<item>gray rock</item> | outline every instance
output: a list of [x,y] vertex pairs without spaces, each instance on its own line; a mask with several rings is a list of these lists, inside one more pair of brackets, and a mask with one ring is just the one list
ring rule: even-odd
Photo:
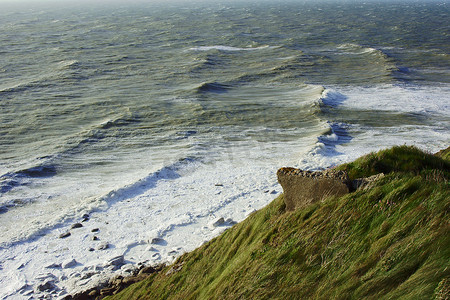
[[91,278],[92,276],[98,274],[98,272],[94,272],[90,271],[92,272],[87,272],[83,274],[81,278],[82,280]]
[[151,243],[152,244],[160,244],[158,245],[164,244],[166,243],[164,239],[160,238],[152,238]]
[[80,228],[84,226],[80,223],[76,223],[72,225],[71,228],[72,229]]
[[56,285],[55,285],[53,280],[48,280],[41,284],[40,284],[36,287],[37,291],[44,292],[49,292],[57,289]]
[[212,224],[212,226],[217,227],[224,224],[225,222],[224,218],[223,217],[217,220],[217,221]]
[[66,238],[70,236],[72,234],[69,232],[64,232],[66,233],[61,233],[63,234],[59,235],[59,239],[60,238],[63,239],[61,238]]
[[121,255],[112,258],[106,261],[104,265],[107,268],[112,267],[112,270],[116,270],[121,267],[121,266],[125,264],[124,257],[125,256]]
[[52,269],[61,268],[62,266],[61,264],[53,263],[45,267],[46,268]]
[[77,265],[79,263],[74,259],[70,259],[65,261],[61,265],[63,269],[70,268],[71,268]]
[[24,284],[17,290],[20,294],[25,295],[25,293],[26,293],[33,289],[32,286],[26,283]]
[[219,219],[211,225],[215,226],[213,227],[217,227],[224,224],[225,223],[225,219],[223,218],[221,218]]
[[147,274],[151,274],[155,272],[156,272],[155,268],[154,268],[150,266],[147,266],[143,268],[139,271],[138,275]]
[[133,264],[125,264],[121,266],[121,270],[126,273],[133,273],[136,269]]
[[97,248],[97,250],[105,250],[109,248],[110,248],[110,244],[108,243],[104,243],[100,244]]

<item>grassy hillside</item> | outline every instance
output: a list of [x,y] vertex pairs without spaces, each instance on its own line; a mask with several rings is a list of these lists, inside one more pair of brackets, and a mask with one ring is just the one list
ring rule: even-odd
[[338,167],[347,170],[352,178],[363,177],[384,172],[385,176],[373,184],[369,189],[356,191],[340,198],[331,198],[303,209],[292,212],[285,212],[282,196],[200,248],[179,258],[176,263],[108,299],[345,299],[450,299],[450,232],[449,222],[450,202],[448,150],[439,154],[444,158],[424,153],[414,147],[401,146],[363,157],[354,162]]

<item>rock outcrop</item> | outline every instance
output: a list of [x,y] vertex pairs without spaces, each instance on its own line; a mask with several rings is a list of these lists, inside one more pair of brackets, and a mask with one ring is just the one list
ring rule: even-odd
[[117,294],[120,291],[132,284],[143,280],[152,274],[160,272],[165,266],[164,264],[156,266],[142,266],[132,275],[124,277],[123,276],[119,276],[112,279],[110,281],[106,286],[100,286],[91,289],[84,292],[79,293],[75,295],[69,295],[62,299],[67,300],[80,300],[99,299],[103,299],[104,297]]
[[278,181],[282,186],[284,193],[284,199],[287,211],[291,211],[297,208],[306,206],[310,204],[318,202],[330,196],[341,196],[350,192],[349,186],[351,186],[347,173],[343,171],[327,170],[320,172],[305,171],[294,168],[282,168],[277,171]]

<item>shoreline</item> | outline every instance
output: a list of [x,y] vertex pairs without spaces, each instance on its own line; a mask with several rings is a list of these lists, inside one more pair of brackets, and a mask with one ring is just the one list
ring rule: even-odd
[[[137,273],[143,265],[155,267],[163,263],[170,263],[182,254],[193,250],[215,237],[235,223],[244,220],[249,214],[270,202],[281,189],[274,180],[262,180],[248,187],[248,180],[241,173],[249,170],[244,165],[241,170],[234,168],[232,173],[223,168],[221,174],[216,174],[216,166],[196,169],[197,173],[184,173],[175,180],[168,179],[159,181],[158,188],[144,193],[138,199],[124,194],[124,200],[113,203],[105,202],[107,209],[89,212],[85,211],[74,212],[77,216],[68,220],[61,226],[45,232],[31,241],[15,244],[11,247],[0,250],[3,271],[0,277],[0,282],[5,283],[0,297],[26,299],[32,296],[38,298],[50,297],[58,299],[96,288],[108,285],[111,279],[118,276],[128,277]],[[181,206],[182,200],[199,194],[204,195],[203,207]],[[260,178],[270,178],[271,168],[261,167],[254,172],[260,172]],[[184,198],[176,196],[184,186],[195,187],[188,190],[183,189],[184,193],[188,193]],[[200,177],[205,178],[203,186],[195,185]],[[167,203],[165,208],[160,208],[159,202]],[[155,201],[159,201],[155,210]]]
[[[102,289],[109,288],[111,293],[116,291],[118,287],[114,280],[120,277],[132,281],[144,267],[158,268],[162,263],[170,264],[183,254],[191,252],[231,227],[235,222],[226,211],[220,210],[215,214],[201,219],[202,223],[192,223],[188,226],[184,225],[189,218],[177,219],[177,225],[158,228],[137,224],[134,229],[140,236],[124,236],[120,230],[130,224],[122,216],[138,209],[136,201],[123,201],[124,206],[112,207],[108,213],[96,212],[89,215],[84,214],[64,226],[42,236],[35,242],[15,246],[13,258],[7,259],[3,266],[5,279],[21,270],[22,275],[15,277],[16,281],[10,281],[5,289],[5,298],[12,297],[51,297],[62,299],[87,294],[96,290],[99,294]],[[242,222],[253,212],[272,202],[282,188],[277,183],[256,189],[250,193],[241,193],[237,207],[248,209],[235,221]],[[217,193],[234,195],[238,194],[229,181],[210,177],[211,198]],[[196,234],[195,239],[185,240],[186,234]],[[271,169],[265,173],[272,174]],[[63,237],[69,231],[69,236]],[[68,246],[73,248],[68,252]],[[3,255],[7,254],[4,248]]]
[[[373,184],[384,177],[385,175],[381,173],[367,177],[350,180],[346,172],[340,171],[335,171],[329,169],[319,172],[303,172],[299,169],[287,168],[281,168],[278,172],[278,179],[280,184],[283,185],[283,194],[292,193],[287,185],[299,185],[291,180],[286,181],[286,176],[295,177],[302,177],[307,178],[306,181],[311,181],[311,185],[318,181],[325,180],[327,187],[324,189],[330,188],[334,189],[336,184],[343,184],[349,187],[344,193],[334,191],[330,192],[338,198],[344,195],[358,191],[364,191],[371,188]],[[150,276],[158,273],[162,271],[167,267],[171,267],[165,275],[169,275],[180,270],[185,262],[177,263],[179,257],[169,264],[164,263],[153,266],[140,265],[130,276],[118,276],[111,278],[107,284],[101,285],[73,295],[65,296],[64,300],[101,299],[107,296],[115,295],[132,284],[143,281]],[[431,155],[438,157],[447,157],[450,152],[450,147],[437,152]],[[329,195],[331,194],[324,190],[319,192]],[[303,183],[300,185],[304,188],[306,184]],[[289,211],[288,207],[285,205],[286,211]],[[287,171],[292,172],[286,175]],[[286,203],[286,198],[283,203]],[[272,201],[275,202],[277,198]],[[297,208],[291,210],[297,210]]]
[[[448,294],[448,278],[445,251],[439,251],[448,241],[445,229],[445,212],[448,207],[448,179],[450,147],[433,155],[413,147],[400,146],[363,156],[355,161],[338,166],[334,174],[325,171],[321,174],[296,172],[292,169],[282,171],[281,183],[305,186],[288,178],[302,178],[312,186],[319,182],[352,183],[352,187],[343,196],[339,193],[330,195],[325,189],[321,191],[326,198],[319,197],[307,206],[288,210],[287,191],[268,205],[206,245],[182,256],[173,264],[162,268],[161,272],[153,272],[154,276],[121,292],[130,282],[138,281],[138,277],[111,281],[114,285],[102,290],[97,297],[94,292],[76,299],[100,299],[111,294],[113,299],[147,299],[178,298],[184,295],[200,298],[233,298],[252,297],[288,299],[292,298],[307,299],[319,297],[332,298],[337,295],[344,295],[351,298],[378,297],[396,298],[405,295],[411,298],[440,298]],[[343,262],[340,253],[347,253],[351,260]],[[336,278],[342,278],[342,284],[336,285]],[[419,279],[419,283],[408,279],[412,276]],[[335,255],[324,255],[328,251],[334,251]],[[368,247],[361,247],[361,243],[368,243]]]
[[104,297],[116,294],[132,284],[144,280],[151,275],[160,272],[168,265],[164,264],[160,264],[153,266],[148,266],[142,265],[134,271],[131,275],[127,276],[123,276],[119,275],[111,278],[107,284],[102,284],[84,291],[77,293],[73,295],[68,295],[61,299],[66,300],[72,300],[95,299],[103,299]]

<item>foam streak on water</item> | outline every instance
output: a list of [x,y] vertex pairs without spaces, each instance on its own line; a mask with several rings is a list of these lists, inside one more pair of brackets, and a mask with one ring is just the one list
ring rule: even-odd
[[[269,202],[281,192],[275,174],[278,167],[291,166],[317,171],[345,162],[372,151],[399,144],[411,144],[432,152],[448,147],[450,127],[449,46],[444,39],[449,33],[447,23],[450,8],[447,4],[417,2],[386,3],[287,3],[182,4],[123,4],[99,5],[31,6],[24,12],[20,6],[6,5],[0,13],[0,229],[0,298],[22,299],[37,298],[56,298],[92,287],[118,274],[127,275],[138,263],[153,264],[169,261],[209,240]],[[124,256],[124,266],[111,266],[110,258]],[[78,221],[84,226],[70,229]],[[69,231],[71,236],[59,238]]]

